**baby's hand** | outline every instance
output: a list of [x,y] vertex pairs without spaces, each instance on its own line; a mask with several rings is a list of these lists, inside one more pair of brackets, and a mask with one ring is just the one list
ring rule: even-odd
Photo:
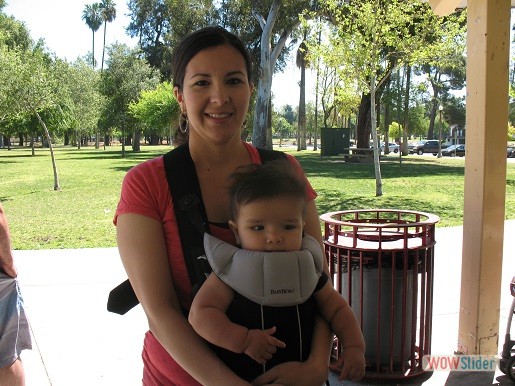
[[273,355],[277,350],[276,346],[282,348],[286,347],[285,343],[272,336],[276,330],[276,326],[266,330],[253,329],[248,331],[247,337],[245,341],[245,346],[244,353],[249,356],[260,364],[265,364],[267,360],[271,359]]
[[352,347],[348,347],[343,350],[343,352],[335,363],[330,366],[331,370],[339,372],[340,374],[338,379],[341,381],[348,379],[352,381],[357,381],[364,377],[365,371],[365,359],[363,351],[360,349]]

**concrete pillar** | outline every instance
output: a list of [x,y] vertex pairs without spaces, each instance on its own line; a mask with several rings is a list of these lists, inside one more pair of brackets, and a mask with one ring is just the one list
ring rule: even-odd
[[467,56],[466,145],[463,244],[460,307],[459,320],[458,351],[464,354],[479,354],[490,355],[498,353],[499,312],[505,211],[506,157],[508,111],[508,75],[510,40],[510,0],[467,0],[468,19]]

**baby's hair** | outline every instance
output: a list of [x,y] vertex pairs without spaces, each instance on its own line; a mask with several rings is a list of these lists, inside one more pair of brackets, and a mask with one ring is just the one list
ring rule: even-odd
[[230,215],[232,220],[236,220],[238,216],[239,207],[255,201],[271,199],[282,197],[305,200],[306,190],[305,181],[299,177],[298,173],[290,162],[286,160],[274,160],[261,165],[257,164],[245,165],[238,168],[230,177],[231,184],[229,188],[230,202]]

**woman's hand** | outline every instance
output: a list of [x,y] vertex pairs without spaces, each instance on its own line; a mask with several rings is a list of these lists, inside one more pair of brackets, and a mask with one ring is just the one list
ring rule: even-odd
[[270,385],[274,385],[278,384],[286,386],[305,386],[322,385],[328,379],[328,368],[327,364],[323,366],[308,359],[306,362],[288,362],[277,365],[260,376],[253,380],[252,384],[256,386]]

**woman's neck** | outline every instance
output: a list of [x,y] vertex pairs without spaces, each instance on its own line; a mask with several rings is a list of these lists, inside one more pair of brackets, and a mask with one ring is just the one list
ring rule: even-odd
[[222,145],[216,145],[201,143],[194,141],[190,142],[189,147],[191,156],[195,164],[197,171],[221,170],[225,170],[228,168],[233,170],[238,166],[250,162],[249,154],[245,146],[241,140],[240,140]]

